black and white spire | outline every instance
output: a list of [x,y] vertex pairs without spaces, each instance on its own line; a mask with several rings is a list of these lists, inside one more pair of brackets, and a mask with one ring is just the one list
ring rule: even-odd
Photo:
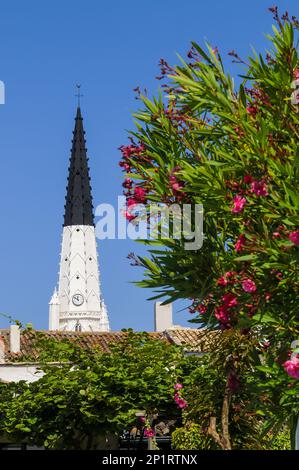
[[109,331],[109,322],[106,307],[101,295],[100,282],[92,200],[87,154],[85,143],[83,124],[80,107],[78,105],[75,121],[72,144],[64,218],[58,292],[56,288],[50,302],[49,317],[49,330],[84,331]]

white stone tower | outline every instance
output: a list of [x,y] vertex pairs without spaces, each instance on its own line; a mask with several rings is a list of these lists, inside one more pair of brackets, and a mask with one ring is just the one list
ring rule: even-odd
[[49,330],[82,331],[109,331],[109,322],[106,307],[101,295],[97,250],[88,162],[86,151],[83,125],[80,107],[78,106],[73,136],[67,190],[62,240],[58,293],[55,288],[55,290],[49,305]]

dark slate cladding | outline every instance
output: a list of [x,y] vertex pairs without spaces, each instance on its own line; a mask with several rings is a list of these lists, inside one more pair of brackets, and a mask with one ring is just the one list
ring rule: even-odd
[[93,206],[92,201],[87,152],[85,145],[85,131],[84,131],[80,107],[78,107],[75,122],[75,127],[73,133],[72,148],[71,153],[65,209],[64,222],[63,226],[82,225],[94,226]]

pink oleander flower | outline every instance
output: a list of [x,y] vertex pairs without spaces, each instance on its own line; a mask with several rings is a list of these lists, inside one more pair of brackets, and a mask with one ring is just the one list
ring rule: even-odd
[[254,178],[250,175],[244,175],[243,180],[245,184],[249,184],[252,183],[253,179]]
[[155,436],[155,433],[153,429],[151,428],[146,428],[144,431],[144,437],[149,438],[151,438]]
[[233,277],[235,273],[231,271],[229,271],[225,273],[225,277],[228,278],[229,278]]
[[131,220],[135,219],[135,215],[134,215],[128,211],[125,211],[124,213],[125,217],[128,221],[133,221]]
[[[229,281],[227,280],[230,278],[233,278],[234,274],[234,272],[229,272],[231,271],[227,272],[217,280],[217,285],[219,286],[223,286],[223,287],[227,285]],[[230,281],[230,282],[234,282],[232,281]]]
[[132,183],[133,183],[131,179],[129,178],[125,178],[125,179],[122,185],[124,188],[129,189],[132,187]]
[[228,309],[227,306],[223,305],[222,306],[216,307],[215,310],[215,316],[218,321],[222,323],[228,323],[229,319]]
[[223,301],[225,306],[230,308],[236,306],[238,304],[237,297],[232,294],[233,293],[226,293],[226,294],[222,296],[222,301]]
[[235,250],[238,252],[242,250],[246,243],[246,239],[245,235],[241,234],[237,240],[236,244],[235,245]]
[[283,365],[287,374],[291,377],[294,378],[299,379],[299,359],[296,357],[294,357],[284,363]]
[[206,313],[207,309],[208,308],[204,305],[200,305],[198,308],[198,312],[201,314],[202,314]]
[[265,182],[262,180],[260,181],[253,181],[251,184],[251,191],[255,194],[259,196],[268,196],[267,186]]
[[123,171],[130,172],[131,168],[131,165],[128,163],[121,161],[120,163],[119,161],[119,166],[125,170]]
[[234,204],[232,210],[231,208],[232,213],[237,213],[242,211],[247,201],[246,198],[239,195],[238,195],[234,197],[233,202]]
[[134,191],[134,197],[137,202],[142,203],[145,201],[146,192],[144,188],[140,187],[136,187]]
[[294,77],[296,80],[299,79],[299,70],[294,70]]
[[174,385],[174,389],[176,390],[180,390],[183,389],[183,385],[181,383],[177,383]]
[[137,204],[136,200],[133,198],[128,198],[127,201],[127,206],[129,209],[133,206]]
[[279,231],[275,231],[277,232],[273,232],[273,237],[276,238],[281,238],[281,235]]
[[257,110],[255,106],[248,106],[246,109],[248,113],[249,114],[254,116],[257,112]]
[[253,293],[255,292],[257,288],[255,282],[250,279],[244,279],[242,282],[242,287],[245,292],[249,293]]
[[142,144],[139,146],[137,146],[133,144],[129,145],[126,145],[128,146],[123,145],[118,149],[122,152],[122,157],[126,159],[131,158],[135,156],[139,156],[145,149],[144,145]]
[[179,407],[179,408],[184,409],[188,406],[186,401],[183,399],[179,399],[177,402],[177,403]]
[[226,280],[225,276],[223,276],[219,278],[217,282],[217,285],[222,286],[226,286],[228,283],[227,278]]
[[182,190],[183,186],[182,183],[179,182],[176,177],[172,174],[169,178],[169,181],[172,188],[174,192]]
[[296,245],[299,245],[299,230],[295,231],[294,231],[290,233],[288,237],[290,241]]
[[183,409],[187,407],[187,402],[176,393],[174,396],[174,399],[176,403],[179,407],[179,408]]
[[237,126],[237,127],[234,128],[234,129],[238,136],[238,138],[240,138],[244,136],[244,133],[241,128]]

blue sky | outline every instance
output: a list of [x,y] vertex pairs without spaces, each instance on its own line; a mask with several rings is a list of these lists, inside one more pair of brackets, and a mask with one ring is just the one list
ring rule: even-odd
[[[252,0],[248,2],[233,0],[207,2],[203,0],[153,0],[147,1],[125,0],[89,0],[83,1],[71,0],[45,2],[30,0],[25,1],[1,1],[0,28],[0,79],[6,84],[6,104],[0,106],[0,144],[1,166],[0,205],[1,222],[0,239],[0,312],[6,312],[25,323],[32,322],[35,328],[48,328],[48,302],[57,279],[67,170],[76,103],[74,87],[75,83],[81,83],[83,91],[82,108],[86,133],[95,206],[101,202],[115,203],[121,191],[121,173],[118,166],[119,156],[118,147],[126,141],[126,129],[132,128],[131,114],[138,106],[132,90],[138,85],[147,88],[151,94],[156,92],[160,84],[155,78],[158,73],[157,63],[162,56],[172,64],[177,60],[176,53],[185,54],[192,39],[202,44],[206,39],[224,54],[227,67],[235,77],[239,71],[225,55],[234,48],[243,56],[248,56],[251,45],[263,51],[268,43],[264,34],[270,32],[272,20],[267,8],[272,5],[271,0]],[[153,330],[153,303],[146,300],[150,293],[129,283],[141,277],[141,271],[130,266],[126,256],[130,251],[142,252],[140,245],[130,241],[105,240],[99,243],[100,265],[103,292],[108,307],[112,329],[131,327],[138,330]],[[299,17],[298,0],[274,1],[281,9]],[[189,314],[180,311],[182,304],[178,303],[174,306],[175,322],[186,325]],[[0,318],[0,327],[7,326],[7,321]]]

